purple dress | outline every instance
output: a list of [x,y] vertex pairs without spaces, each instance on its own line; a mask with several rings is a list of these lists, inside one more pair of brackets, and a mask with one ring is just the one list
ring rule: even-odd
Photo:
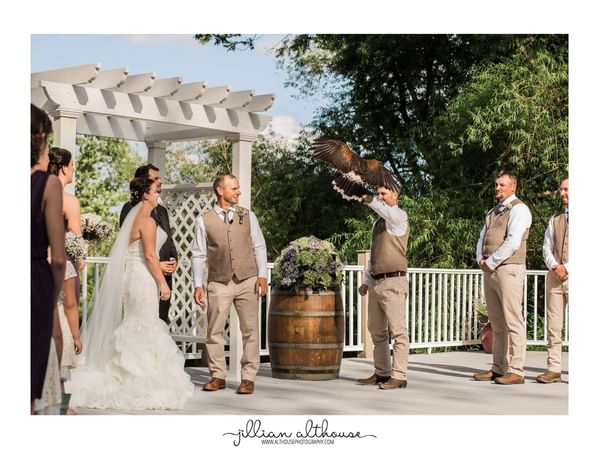
[[49,243],[46,228],[46,224],[42,204],[44,192],[49,174],[42,171],[35,171],[31,176],[31,400],[41,397],[48,358],[52,333],[53,315],[54,304],[53,300],[54,284],[49,264],[47,260]]

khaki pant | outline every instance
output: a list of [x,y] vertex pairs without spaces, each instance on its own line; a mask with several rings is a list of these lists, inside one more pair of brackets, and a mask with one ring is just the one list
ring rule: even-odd
[[[492,371],[504,375],[508,373],[524,376],[523,370],[526,350],[526,329],[522,311],[524,282],[526,269],[525,265],[517,264],[506,264],[500,266],[492,273],[484,273],[484,291],[488,314],[493,330],[493,360]],[[509,337],[512,344],[512,351],[509,355]]]
[[557,373],[561,373],[562,337],[565,307],[568,302],[568,280],[561,282],[552,271],[548,271],[546,282],[547,303],[546,316],[547,324],[548,356],[547,360],[548,370]]
[[[382,376],[391,376],[396,379],[407,380],[407,372],[409,348],[409,342],[405,312],[406,300],[408,293],[408,282],[406,277],[394,277],[377,280],[373,280],[369,288],[368,309],[368,329],[371,335],[374,346],[374,358],[375,374]],[[390,358],[388,326],[394,342],[393,347],[393,365]]]
[[232,303],[236,309],[239,319],[242,334],[243,352],[241,359],[241,379],[254,381],[260,364],[259,345],[258,305],[259,300],[258,295],[255,291],[256,276],[239,282],[231,280],[229,283],[209,282],[207,288],[208,307],[207,312],[208,323],[206,344],[208,365],[212,377],[226,379],[226,363],[223,338],[225,323],[228,317]]

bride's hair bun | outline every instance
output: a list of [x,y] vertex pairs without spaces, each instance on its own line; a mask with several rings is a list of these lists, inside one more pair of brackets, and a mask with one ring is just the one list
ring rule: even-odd
[[154,181],[148,178],[137,177],[133,179],[130,183],[129,187],[131,192],[130,202],[133,207],[143,199],[143,194],[150,192],[151,188],[154,183]]

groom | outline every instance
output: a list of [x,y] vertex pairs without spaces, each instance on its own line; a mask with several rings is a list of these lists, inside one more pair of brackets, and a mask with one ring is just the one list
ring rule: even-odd
[[[212,378],[202,388],[206,391],[214,391],[225,388],[226,365],[223,335],[225,323],[233,303],[238,315],[242,334],[243,350],[241,361],[241,383],[236,393],[243,394],[252,394],[254,390],[254,381],[260,364],[258,307],[260,297],[266,293],[267,285],[267,258],[265,241],[256,217],[253,212],[236,205],[241,194],[239,182],[235,176],[228,174],[218,176],[213,183],[213,189],[217,197],[217,201],[213,208],[197,218],[195,226],[195,235],[191,250],[195,302],[203,308],[208,304],[207,318],[208,322],[206,350],[208,355],[208,365]],[[207,284],[207,295],[204,294],[205,279]],[[208,274],[205,278],[205,269],[208,265]]]
[[[160,204],[152,211],[151,216],[157,223],[167,234],[167,238],[164,244],[159,250],[160,267],[164,275],[169,288],[172,293],[172,275],[175,271],[177,267],[177,251],[173,240],[168,211],[165,207]],[[137,168],[133,177],[148,178],[154,181],[157,185],[157,190],[160,194],[162,184],[162,180],[159,174],[159,169],[150,163]],[[171,297],[166,300],[159,300],[159,316],[168,326],[170,323],[169,316],[169,312]],[[120,227],[127,215],[132,208],[132,204],[128,201],[123,207],[120,216]]]

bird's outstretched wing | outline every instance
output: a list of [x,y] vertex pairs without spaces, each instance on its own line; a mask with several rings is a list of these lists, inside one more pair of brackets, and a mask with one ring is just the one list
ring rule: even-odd
[[313,152],[315,157],[330,164],[342,172],[346,173],[352,170],[352,166],[356,164],[356,158],[360,158],[350,150],[346,143],[342,141],[330,139],[318,139],[311,145],[311,149]]
[[393,174],[384,167],[382,163],[377,160],[366,160],[356,154],[350,150],[347,144],[340,140],[328,139],[318,139],[311,146],[315,157],[330,164],[343,173],[348,175],[347,179],[352,179],[354,183],[375,186],[384,186],[389,189],[393,190],[400,191],[400,186]]

